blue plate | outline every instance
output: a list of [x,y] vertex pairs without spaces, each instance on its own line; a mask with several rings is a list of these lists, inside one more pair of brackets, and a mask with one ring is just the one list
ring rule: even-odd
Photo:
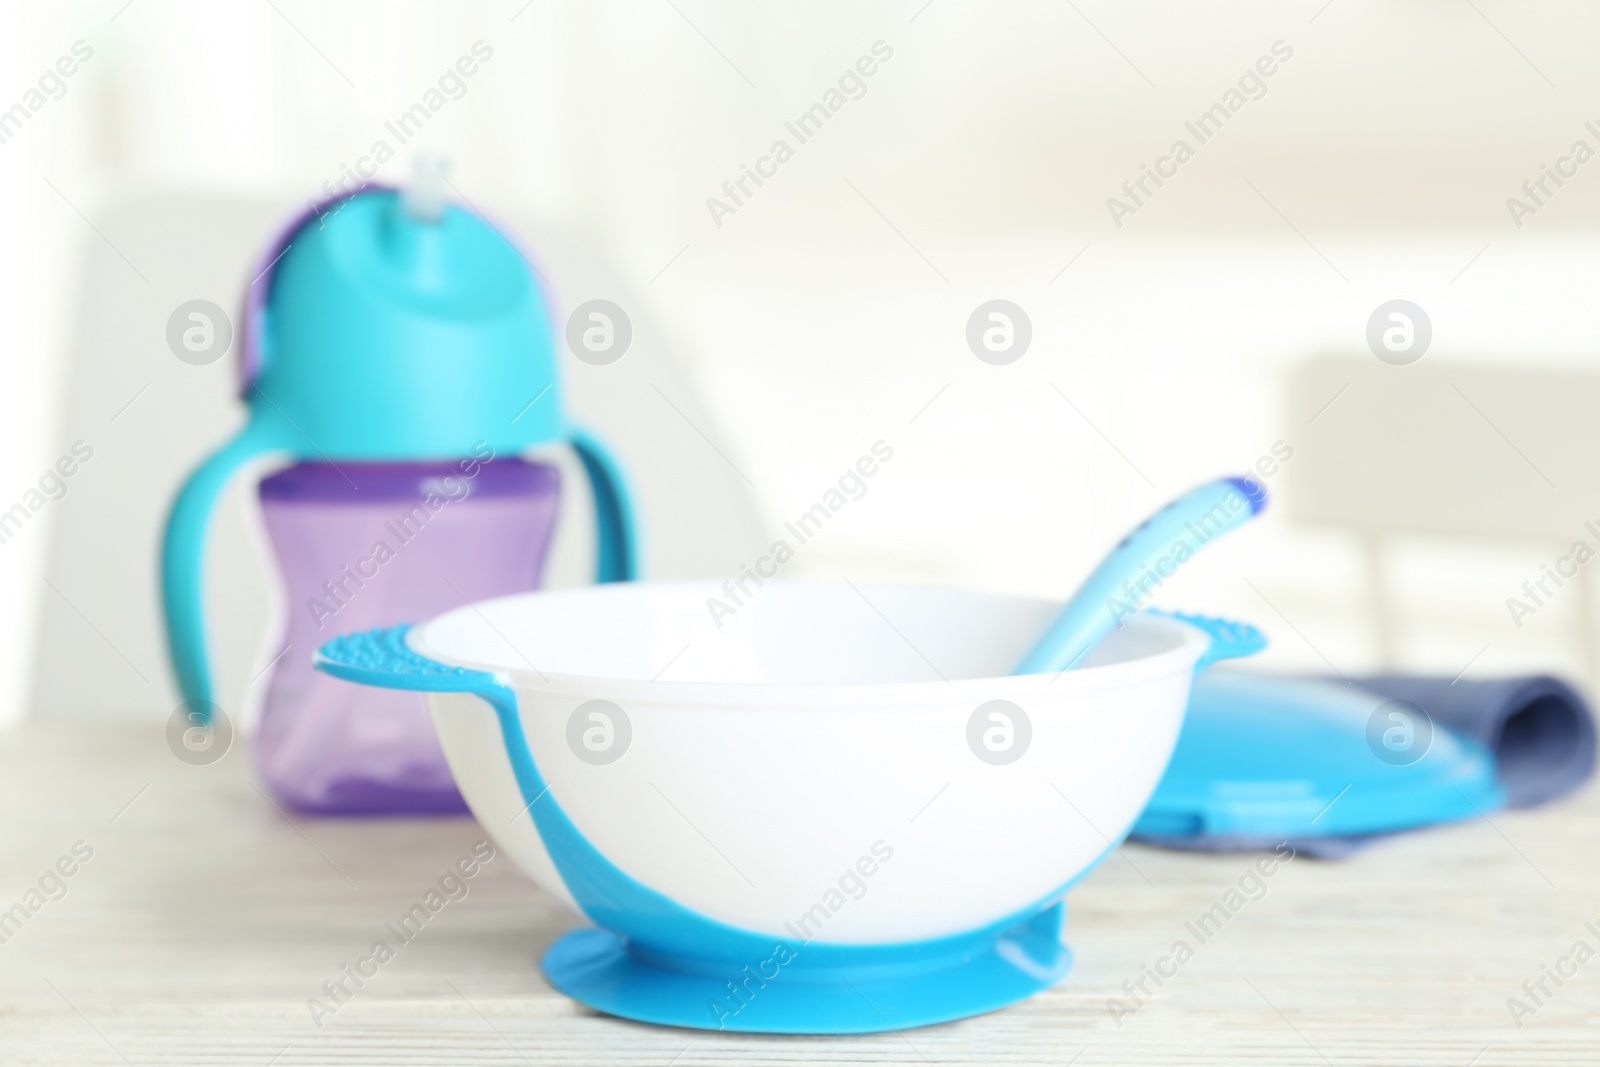
[[1151,838],[1283,840],[1368,835],[1467,818],[1505,806],[1505,794],[1496,779],[1493,755],[1482,744],[1432,722],[1420,708],[1343,684],[1212,669],[1196,678],[1185,722],[1168,769],[1133,832]]

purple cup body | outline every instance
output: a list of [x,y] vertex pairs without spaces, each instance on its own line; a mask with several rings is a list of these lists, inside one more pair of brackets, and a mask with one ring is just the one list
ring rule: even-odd
[[256,768],[280,801],[299,810],[333,814],[445,814],[467,812],[446,765],[422,694],[355,685],[313,670],[311,656],[317,646],[343,633],[421,621],[471,601],[537,589],[559,508],[559,473],[551,465],[512,459],[405,463],[301,463],[263,479],[258,490],[265,527],[278,563],[287,601],[286,651],[272,668],[252,749]]

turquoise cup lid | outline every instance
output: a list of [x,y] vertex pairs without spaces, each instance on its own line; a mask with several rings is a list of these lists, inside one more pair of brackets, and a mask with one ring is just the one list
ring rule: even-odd
[[502,455],[566,437],[549,307],[528,261],[506,236],[478,215],[440,199],[370,187],[316,206],[298,218],[264,254],[264,265],[246,297],[241,354],[242,392],[257,428],[306,458],[361,460],[447,458],[469,454],[485,442]]

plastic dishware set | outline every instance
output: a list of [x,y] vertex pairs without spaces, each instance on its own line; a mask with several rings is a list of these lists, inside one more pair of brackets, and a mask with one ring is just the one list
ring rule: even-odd
[[[549,946],[542,967],[555,988],[600,1011],[652,1023],[761,1032],[852,1033],[930,1024],[1003,1007],[1058,982],[1072,965],[1062,934],[1066,892],[1137,825],[1150,838],[1237,834],[1254,841],[1303,829],[1316,793],[1275,779],[1286,758],[1304,783],[1343,776],[1318,762],[1353,732],[1347,708],[1283,735],[1273,692],[1212,686],[1206,713],[1184,723],[1197,670],[1265,644],[1249,625],[1147,611],[1149,592],[1208,543],[1261,511],[1266,495],[1252,479],[1224,479],[1187,493],[1128,535],[1066,604],[927,587],[767,582],[738,615],[713,621],[711,583],[637,583],[632,515],[617,463],[561,412],[548,306],[525,259],[493,226],[423,187],[406,193],[367,188],[300,217],[269,248],[243,317],[243,390],[250,421],[192,475],[173,505],[163,555],[164,604],[175,673],[197,722],[215,713],[205,651],[200,579],[206,518],[226,480],[249,461],[292,463],[260,483],[263,516],[292,612],[252,749],[264,779],[291,806],[323,812],[448,811],[465,802],[502,849],[543,889],[593,922]],[[1495,807],[1494,758],[1467,738],[1445,738],[1432,762],[1399,776],[1360,766],[1374,790],[1339,814],[1340,832],[1355,834],[1462,816],[1443,790]],[[539,593],[541,562],[559,511],[556,472],[523,453],[562,440],[577,450],[593,486],[600,583]]]

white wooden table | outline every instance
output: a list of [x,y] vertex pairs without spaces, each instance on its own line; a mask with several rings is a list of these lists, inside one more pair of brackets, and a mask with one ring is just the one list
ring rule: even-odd
[[[1600,957],[1586,962],[1518,1029],[1506,1003],[1583,940],[1600,952],[1600,868],[1600,796],[1595,790],[1544,811],[1507,813],[1381,845],[1347,862],[1290,861],[1202,945],[1187,926],[1226,897],[1256,857],[1179,855],[1128,845],[1070,895],[1067,931],[1078,964],[1058,987],[1012,1008],[957,1024],[857,1038],[762,1037],[649,1027],[597,1015],[553,992],[535,962],[554,937],[577,922],[498,858],[319,1029],[306,1005],[482,836],[472,820],[287,820],[257,789],[242,748],[208,768],[175,760],[158,730],[90,720],[0,733],[0,910],[12,907],[80,840],[94,852],[26,922],[0,946],[0,1064],[651,1064],[850,1063],[1450,1065],[1600,1064]],[[1114,1020],[1108,1005],[1183,938],[1195,951],[1136,1013]]]

